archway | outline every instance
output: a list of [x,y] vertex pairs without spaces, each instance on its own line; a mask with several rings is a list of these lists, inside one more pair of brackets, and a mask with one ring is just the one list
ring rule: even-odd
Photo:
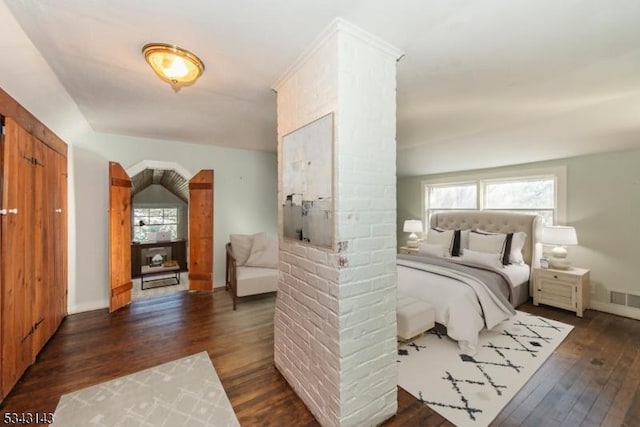
[[141,299],[174,293],[188,289],[188,255],[189,181],[176,170],[173,165],[155,165],[163,168],[147,168],[135,174],[131,174],[131,203],[132,235],[131,254],[132,300]]
[[[189,270],[188,281],[188,290],[213,290],[213,170],[201,170],[195,175],[177,163],[145,160],[125,170],[116,162],[110,162],[110,212],[109,216],[110,244],[110,306],[111,312],[127,304],[132,300],[133,287],[139,285],[143,288],[147,278],[155,276],[163,276],[168,272],[174,275],[175,281],[182,282],[182,271]],[[187,204],[192,203],[193,208],[188,211],[188,239],[184,240],[181,262],[176,264],[173,256],[166,256],[168,251],[162,251],[166,258],[170,258],[175,262],[150,263],[148,257],[142,257],[141,242],[136,242],[131,238],[134,225],[132,203],[132,175],[140,175],[140,182],[155,176],[168,175],[175,181],[179,175],[185,195],[182,198],[187,200]],[[165,233],[159,237],[154,234],[155,242],[144,241],[149,247],[170,248],[174,256],[179,250]],[[152,223],[157,224],[158,215],[154,214]],[[140,279],[135,284],[132,278],[139,275]],[[137,264],[130,262],[137,256]],[[178,185],[173,193],[179,193]],[[161,169],[164,173],[155,173]]]

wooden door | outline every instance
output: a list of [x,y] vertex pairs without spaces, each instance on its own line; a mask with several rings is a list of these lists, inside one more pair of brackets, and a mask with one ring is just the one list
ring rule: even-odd
[[52,315],[52,291],[53,285],[52,270],[53,238],[51,234],[53,230],[53,213],[51,180],[53,151],[44,144],[35,141],[32,160],[33,177],[31,219],[30,226],[33,230],[32,267],[34,295],[32,308],[33,344],[32,350],[34,358],[46,343],[53,332]]
[[109,245],[110,250],[109,259],[110,285],[110,313],[130,303],[132,298],[131,254],[131,180],[120,164],[116,162],[109,162]]
[[213,203],[214,170],[200,170],[189,182],[189,290],[213,291],[213,239],[214,235],[213,222],[214,208]]
[[64,318],[67,314],[67,279],[68,281],[67,268],[68,261],[67,254],[67,157],[57,152],[53,152],[55,166],[54,175],[54,186],[53,213],[54,267],[53,277],[54,283],[54,320],[52,333],[56,330]]
[[1,294],[0,315],[2,370],[0,390],[0,396],[4,397],[18,380],[24,371],[32,363],[32,310],[33,290],[32,269],[27,267],[31,262],[33,255],[32,245],[33,239],[30,226],[31,218],[31,200],[33,196],[33,189],[31,153],[33,143],[32,136],[10,119],[5,118],[6,136],[3,144],[2,197],[1,209],[5,210],[0,217],[2,232],[0,246],[2,265],[0,276]]

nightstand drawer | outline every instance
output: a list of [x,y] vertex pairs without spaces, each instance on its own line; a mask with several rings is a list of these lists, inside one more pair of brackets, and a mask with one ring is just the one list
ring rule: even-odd
[[536,273],[536,277],[542,281],[543,280],[546,282],[551,281],[560,283],[564,283],[570,285],[577,285],[581,280],[581,276],[572,275],[560,272],[555,271],[551,271],[538,270]]
[[565,283],[559,280],[552,281],[546,278],[541,277],[536,282],[538,298],[539,302],[547,304],[551,303],[564,308],[573,309],[575,308],[575,293],[576,289],[572,283]]

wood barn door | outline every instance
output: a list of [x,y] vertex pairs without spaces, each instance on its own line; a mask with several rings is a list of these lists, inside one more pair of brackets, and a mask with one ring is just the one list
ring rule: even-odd
[[200,170],[189,182],[189,289],[196,291],[213,291],[213,239],[214,235],[213,220],[214,209],[213,204],[214,170]]
[[[67,276],[66,193],[66,165],[67,145],[0,88],[0,198],[0,402],[4,398],[55,332],[66,314]],[[57,186],[63,179],[64,185]]]
[[34,237],[31,225],[33,212],[32,205],[34,190],[33,165],[32,160],[33,140],[31,135],[12,120],[6,118],[6,139],[2,146],[2,176],[5,177],[2,187],[1,244],[1,254],[2,267],[0,272],[1,296],[1,309],[0,336],[2,340],[0,398],[4,397],[18,380],[24,371],[33,361],[32,344],[33,338],[32,303],[34,296],[32,259],[34,247]]
[[54,264],[55,266],[53,274],[55,283],[60,284],[56,288],[53,304],[58,308],[55,310],[56,318],[53,323],[58,326],[67,314],[67,281],[68,277],[67,266],[68,262],[67,249],[67,234],[68,230],[67,223],[68,218],[67,213],[67,191],[68,187],[67,182],[68,177],[67,170],[67,157],[55,152],[53,152],[53,160],[56,165],[55,186],[52,190],[54,195],[53,205],[54,213],[54,232],[53,236],[54,244]]
[[109,246],[110,250],[109,259],[110,289],[110,313],[131,303],[132,296],[131,253],[131,180],[120,164],[116,162],[109,162]]
[[[110,161],[109,176],[109,259],[110,289],[110,312],[127,305],[131,303],[133,285],[131,271],[131,179],[119,163]],[[213,291],[213,194],[214,174],[213,170],[201,170],[189,182],[189,235],[188,239],[189,253],[189,290],[198,291]]]
[[53,230],[53,210],[50,184],[52,180],[48,174],[55,172],[51,160],[54,152],[43,144],[38,144],[34,146],[33,156],[34,160],[33,175],[33,193],[39,196],[33,198],[31,220],[34,234],[33,241],[37,242],[32,249],[34,294],[32,324],[34,325],[33,340],[34,355],[38,353],[44,346],[57,327],[52,324],[55,317],[51,303],[54,290],[54,283],[52,275],[53,263],[48,260],[54,252],[52,234]]

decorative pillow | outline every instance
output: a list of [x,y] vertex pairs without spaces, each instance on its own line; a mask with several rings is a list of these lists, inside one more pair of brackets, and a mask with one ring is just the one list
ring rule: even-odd
[[502,254],[498,253],[480,252],[469,249],[466,249],[461,256],[461,261],[486,266],[494,268],[504,268],[504,265],[502,263]]
[[451,256],[453,248],[455,230],[439,230],[432,227],[427,234],[426,243],[431,244],[435,244],[442,245],[444,249],[444,256]]
[[514,264],[522,265],[524,262],[522,251],[526,240],[527,234],[524,232],[506,233],[508,234],[490,232],[478,229],[477,232],[483,234],[502,235],[506,235],[503,259],[503,265]]
[[230,239],[232,250],[236,260],[237,265],[241,266],[245,265],[250,254],[253,243],[254,235],[230,234]]
[[463,250],[469,249],[469,237],[471,230],[467,229],[468,230],[461,230],[460,233],[460,254],[461,254],[465,251]]
[[[461,241],[460,234],[460,230],[453,230],[453,239],[449,253],[450,253],[450,256],[459,256],[461,252],[460,241]],[[450,231],[452,230],[448,230],[437,227],[436,227],[432,229],[438,232],[443,232]]]
[[[451,250],[451,257],[458,257],[463,253],[464,249],[468,249],[469,245],[469,234],[471,230],[467,230],[455,229],[454,234],[453,242]],[[440,232],[448,230],[437,227],[434,229]]]
[[421,242],[418,248],[418,253],[421,254],[430,255],[440,257],[445,257],[445,247],[441,244],[433,244],[429,243]]
[[469,235],[469,250],[473,251],[489,253],[499,253],[504,264],[505,245],[507,238],[507,234],[499,233],[490,234],[479,231],[472,231]]
[[513,237],[511,243],[511,250],[509,256],[509,263],[514,264],[522,265],[525,263],[522,252],[526,241],[527,235],[525,232],[517,232],[513,233]]
[[277,239],[269,237],[266,233],[259,233],[253,236],[253,243],[249,257],[246,261],[245,265],[251,267],[278,268],[278,243]]

